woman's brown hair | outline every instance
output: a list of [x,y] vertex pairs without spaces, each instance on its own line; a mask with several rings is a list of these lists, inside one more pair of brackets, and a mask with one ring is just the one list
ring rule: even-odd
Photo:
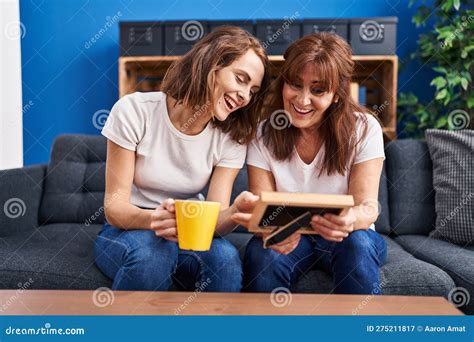
[[243,144],[249,143],[254,138],[260,118],[264,96],[269,83],[267,71],[268,59],[264,49],[256,38],[246,31],[240,28],[232,26],[223,26],[210,33],[197,42],[191,50],[171,65],[165,75],[161,89],[165,93],[175,99],[186,107],[201,110],[213,102],[213,94],[215,79],[215,72],[230,65],[250,49],[254,51],[261,60],[265,69],[265,73],[259,92],[254,95],[247,106],[232,112],[225,121],[213,120],[213,125],[226,133],[230,134],[234,141]]
[[[323,82],[322,87],[327,91],[333,92],[338,101],[332,103],[326,111],[317,132],[324,143],[325,153],[323,157],[323,163],[320,174],[324,171],[329,175],[336,173],[344,175],[359,143],[367,135],[367,118],[363,115],[358,115],[354,113],[365,113],[364,109],[353,100],[350,93],[350,83],[354,67],[351,48],[341,37],[328,33],[318,33],[309,35],[299,39],[289,46],[284,55],[285,60],[282,71],[275,82],[275,88],[267,113],[281,113],[283,109],[282,91],[285,83],[295,84],[298,75],[308,63],[312,63],[318,71],[318,78]],[[271,120],[267,120],[263,127],[263,142],[277,160],[283,161],[291,159],[301,131],[293,125],[283,129],[272,124]],[[357,122],[358,119],[362,120],[363,134],[357,139],[355,135]]]

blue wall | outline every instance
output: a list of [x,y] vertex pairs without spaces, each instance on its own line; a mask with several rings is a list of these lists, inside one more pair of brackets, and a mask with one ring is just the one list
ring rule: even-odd
[[[118,97],[118,66],[118,24],[116,23],[105,31],[96,42],[87,48],[87,42],[117,16],[122,20],[214,19],[247,19],[288,17],[298,12],[299,18],[320,17],[343,17],[398,16],[398,55],[403,61],[415,49],[418,32],[410,21],[414,10],[408,8],[408,1],[401,0],[298,0],[259,1],[251,0],[228,1],[218,0],[171,0],[165,1],[141,0],[20,0],[21,21],[25,25],[26,34],[22,41],[23,102],[30,105],[24,109],[24,165],[48,162],[50,155],[50,148],[55,137],[62,133],[100,134],[92,121],[93,113],[105,109],[110,109]],[[419,90],[420,85],[428,84],[430,73],[426,66],[419,73],[416,63],[411,63],[399,75],[399,91]],[[425,96],[430,95],[430,89],[425,89]]]

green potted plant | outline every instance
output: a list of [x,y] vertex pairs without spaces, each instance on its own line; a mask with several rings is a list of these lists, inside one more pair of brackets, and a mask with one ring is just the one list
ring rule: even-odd
[[[418,42],[418,50],[411,55],[412,59],[418,58],[423,65],[430,65],[436,74],[429,84],[435,88],[434,98],[425,104],[413,93],[400,93],[398,100],[398,117],[404,128],[405,135],[409,137],[422,137],[426,128],[453,129],[473,128],[474,122],[473,116],[474,100],[474,86],[472,82],[472,77],[474,66],[474,0],[434,0],[430,5],[425,0],[421,1],[412,20],[418,28],[434,20],[433,30],[420,34]],[[409,6],[413,6],[416,0],[411,0]]]

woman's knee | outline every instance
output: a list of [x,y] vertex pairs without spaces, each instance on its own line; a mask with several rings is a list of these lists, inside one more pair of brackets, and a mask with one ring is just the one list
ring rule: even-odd
[[[217,238],[213,240],[209,255],[207,256],[211,256],[213,261],[217,263],[221,263],[223,261],[231,265],[237,266],[241,266],[241,261],[239,252],[235,246],[230,242],[222,238]],[[217,255],[217,258],[213,257]]]
[[147,290],[166,289],[163,287],[169,287],[171,274],[173,273],[177,263],[178,252],[178,248],[176,243],[155,236],[152,231],[142,230],[124,230],[120,232],[113,231],[108,234],[101,234],[96,243],[96,262],[100,269],[108,276],[114,280],[114,285],[118,285],[121,289],[136,289]]
[[205,259],[215,278],[217,278],[218,288],[215,289],[219,291],[240,292],[242,285],[242,265],[239,252],[233,244],[224,239],[214,239],[210,252],[206,254]]
[[244,264],[247,269],[258,269],[260,272],[262,268],[267,268],[271,264],[275,264],[278,254],[271,249],[265,249],[263,246],[263,242],[261,238],[253,236],[248,243],[246,247],[244,259]]
[[252,292],[269,292],[278,287],[289,287],[291,282],[291,269],[285,262],[286,256],[272,250],[263,248],[263,243],[261,238],[253,237],[249,242],[246,249],[244,261],[244,290]]
[[379,234],[373,231],[361,230],[357,230],[353,232],[345,239],[341,242],[336,244],[333,253],[333,259],[337,261],[338,260],[345,264],[350,263],[354,269],[358,266],[365,268],[372,266],[377,268],[382,266],[385,260],[386,254],[386,245],[385,240],[381,237],[375,234]]
[[178,247],[176,243],[156,236],[153,233],[153,236],[143,237],[143,236],[137,241],[129,246],[123,261],[124,266],[133,266],[141,269],[145,272],[150,270],[152,274],[147,275],[152,277],[160,272],[165,273],[171,272],[176,265],[178,256]]
[[353,257],[364,257],[376,254],[376,247],[374,242],[369,235],[369,232],[366,230],[355,230],[346,238],[342,241],[336,244],[335,249],[338,252],[346,254],[349,254]]
[[[123,276],[131,278],[124,282],[130,284],[133,289],[157,291],[163,291],[168,290],[172,282],[172,275],[177,267],[178,255],[177,243],[160,238],[156,238],[156,242],[139,245],[134,245],[128,252],[121,269]],[[116,280],[119,281],[118,279],[114,279],[114,284]]]

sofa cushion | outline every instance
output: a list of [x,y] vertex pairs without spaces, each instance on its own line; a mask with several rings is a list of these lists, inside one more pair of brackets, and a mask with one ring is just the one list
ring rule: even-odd
[[432,183],[432,164],[426,142],[415,140],[397,140],[388,143],[385,150],[386,156],[388,186],[390,209],[390,218],[392,233],[397,235],[410,234],[419,234],[428,235],[433,229],[435,225],[435,217],[434,194]]
[[451,300],[457,305],[462,304],[463,298],[471,299],[460,308],[467,313],[474,314],[474,245],[466,249],[448,242],[429,237],[418,235],[404,235],[395,239],[402,247],[419,259],[435,265],[449,274],[454,281],[457,287],[463,288],[467,291],[458,288],[458,297],[456,301],[456,292],[453,291]]
[[45,175],[47,166],[43,164],[20,168],[0,170],[0,182],[1,186],[0,197],[0,239],[17,234],[27,234],[33,229],[38,226],[38,214],[42,196]]
[[430,233],[432,237],[441,238],[460,245],[474,244],[474,130],[451,131],[432,129],[426,131],[426,138],[431,158],[433,162],[433,184],[435,192],[436,222],[436,229]]
[[102,225],[66,224],[49,224],[35,229],[28,235],[18,235],[2,239],[0,251],[0,287],[13,289],[19,287],[18,283],[24,283],[32,279],[30,289],[93,289],[103,286],[111,287],[111,281],[98,270],[94,263],[94,241]]
[[[381,274],[382,290],[384,294],[395,295],[410,295],[447,296],[450,290],[455,286],[454,282],[447,273],[435,266],[414,257],[402,248],[392,239],[382,234],[387,242],[388,253],[387,254],[387,261],[381,269]],[[331,276],[322,270],[316,269],[312,269],[293,286],[292,291],[296,292],[311,293],[331,293],[333,289],[333,285]],[[225,238],[235,245],[243,258],[246,245],[251,237],[251,234],[245,233],[233,233],[225,237]]]
[[55,223],[84,223],[88,220],[98,224],[104,222],[104,210],[99,210],[103,207],[105,183],[106,138],[102,136],[82,135],[62,135],[55,139],[52,150],[51,160],[48,166],[39,218],[40,224]]

